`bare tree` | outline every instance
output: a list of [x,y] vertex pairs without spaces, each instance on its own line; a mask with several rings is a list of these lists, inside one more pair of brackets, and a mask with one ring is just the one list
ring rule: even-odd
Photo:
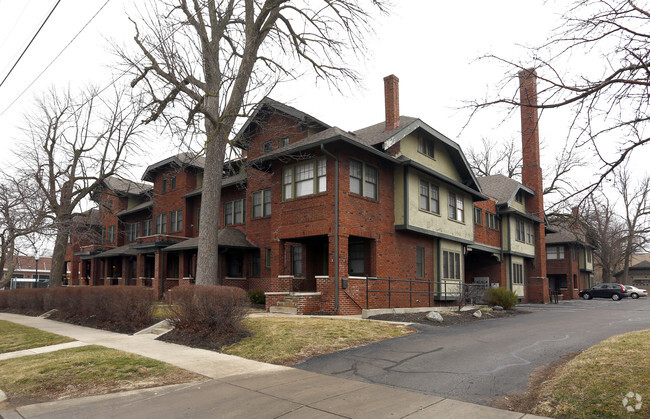
[[647,176],[635,183],[631,180],[630,174],[626,166],[620,166],[615,172],[615,186],[618,192],[621,196],[624,211],[623,215],[623,219],[626,231],[623,266],[623,281],[626,282],[628,274],[631,255],[645,249],[650,240],[650,178]]
[[[144,59],[118,51],[128,65],[136,69],[137,74],[131,86],[142,84],[151,98],[152,113],[148,121],[162,119],[169,127],[178,121],[179,109],[185,110],[184,123],[205,135],[204,147],[206,159],[203,185],[198,253],[197,284],[216,284],[218,276],[218,216],[225,154],[238,117],[248,112],[247,106],[255,96],[269,92],[278,80],[298,78],[305,70],[312,70],[318,78],[339,87],[341,82],[356,81],[358,75],[345,65],[345,54],[364,51],[363,36],[370,28],[370,12],[362,4],[364,0],[233,0],[217,2],[213,0],[176,0],[153,3],[143,24],[136,24],[135,42]],[[368,6],[384,10],[384,0],[365,0]]]
[[[506,64],[519,71],[531,71],[528,67],[534,67],[538,72],[539,109],[563,108],[574,117],[566,138],[570,139],[568,148],[590,149],[600,162],[596,180],[577,192],[593,192],[615,168],[624,163],[633,151],[650,141],[646,128],[650,117],[648,98],[650,83],[649,69],[650,65],[650,7],[647,3],[630,0],[575,0],[562,17],[562,21],[544,44],[531,50],[531,57],[526,58],[523,64],[517,61],[491,55],[486,57]],[[524,106],[519,99],[519,93],[515,92],[512,96],[498,96],[493,99],[472,104],[474,111],[497,104]],[[505,84],[516,79],[516,74],[506,80]]]
[[27,138],[18,155],[23,159],[25,175],[34,178],[39,191],[47,202],[47,211],[55,237],[51,273],[51,286],[60,286],[62,279],[66,246],[73,223],[73,218],[81,202],[108,177],[114,175],[121,169],[128,154],[137,150],[140,133],[142,108],[138,102],[122,91],[116,89],[108,100],[104,98],[94,89],[89,89],[75,98],[70,92],[60,94],[53,91],[38,102],[38,109],[28,117],[24,132]]
[[4,174],[0,183],[0,268],[7,268],[4,277],[0,276],[0,289],[4,287],[12,278],[15,265],[15,257],[21,249],[21,240],[28,239],[44,227],[46,211],[46,203],[36,187],[32,178],[17,178]]
[[467,149],[466,156],[470,166],[478,176],[489,176],[497,174],[501,174],[510,178],[521,177],[522,156],[519,148],[512,137],[507,143],[496,144],[484,137],[482,137],[480,148],[470,147]]
[[617,214],[614,207],[614,203],[610,202],[607,194],[599,193],[595,193],[589,196],[588,203],[582,217],[590,243],[595,246],[594,257],[595,265],[601,268],[604,282],[611,282],[614,275],[619,269],[625,258],[625,254],[624,250],[627,236],[625,225]]

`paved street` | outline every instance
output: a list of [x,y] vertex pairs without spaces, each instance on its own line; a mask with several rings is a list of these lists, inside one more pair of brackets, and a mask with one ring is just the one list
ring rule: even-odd
[[296,366],[301,369],[359,381],[387,385],[480,404],[488,404],[490,400],[511,392],[522,391],[526,388],[528,377],[535,368],[552,363],[567,353],[583,350],[613,335],[650,328],[650,301],[646,298],[637,300],[627,299],[617,302],[603,299],[563,301],[558,304],[520,307],[531,313],[508,318],[483,321],[462,326],[448,327],[422,326],[420,333],[311,359]]

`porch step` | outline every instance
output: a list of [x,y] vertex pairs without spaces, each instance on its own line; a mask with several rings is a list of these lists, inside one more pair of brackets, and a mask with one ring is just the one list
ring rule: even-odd
[[296,307],[296,302],[294,301],[285,301],[287,300],[283,301],[277,302],[277,306],[288,307]]
[[297,309],[294,304],[294,306],[293,307],[289,306],[282,306],[278,305],[276,306],[272,306],[268,309],[270,313],[289,314],[297,315]]

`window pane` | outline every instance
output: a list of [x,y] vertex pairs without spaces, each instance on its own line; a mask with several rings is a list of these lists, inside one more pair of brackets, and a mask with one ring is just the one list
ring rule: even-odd
[[431,211],[435,213],[439,213],[440,212],[439,207],[439,191],[438,186],[434,185],[430,185],[431,204],[430,209]]
[[272,190],[268,189],[263,192],[264,207],[263,214],[264,215],[270,215],[271,213],[271,191]]
[[262,215],[262,195],[261,191],[256,191],[258,192],[254,192],[252,197],[253,199],[252,210],[253,214],[251,215],[255,218],[256,217],[261,217]]
[[365,175],[366,179],[365,180],[365,185],[364,196],[373,199],[377,199],[377,169],[370,166],[366,166]]
[[284,185],[284,199],[290,199],[293,197],[292,190],[292,170],[293,169],[289,168],[284,170],[284,177],[283,175],[284,181],[283,180]]
[[350,163],[350,193],[362,194],[362,180],[361,182],[362,174],[362,163],[352,160]]
[[225,225],[229,225],[233,224],[232,203],[233,202],[226,202],[224,206],[224,223]]
[[237,224],[242,223],[242,202],[243,201],[239,200],[238,201],[234,201],[234,223]]
[[352,193],[361,194],[361,179],[353,178],[351,176],[350,181],[350,192]]

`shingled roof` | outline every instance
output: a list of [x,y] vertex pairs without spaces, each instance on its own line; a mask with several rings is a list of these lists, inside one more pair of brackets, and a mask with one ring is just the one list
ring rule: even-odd
[[205,157],[196,155],[195,153],[185,152],[170,157],[148,166],[143,175],[141,180],[153,182],[155,175],[155,173],[164,167],[171,165],[181,168],[189,167],[193,167],[201,169],[205,168]]
[[[258,247],[248,241],[245,234],[236,228],[228,227],[219,230],[218,235],[219,248],[256,248]],[[165,252],[172,251],[189,250],[198,248],[199,237],[196,237],[174,244],[163,249]]]
[[477,178],[483,193],[497,200],[497,205],[508,205],[520,189],[531,195],[535,195],[534,191],[515,180],[500,174]]
[[104,185],[109,189],[119,194],[137,195],[141,195],[152,189],[152,186],[148,184],[136,182],[126,179],[115,176],[110,176],[104,180]]

